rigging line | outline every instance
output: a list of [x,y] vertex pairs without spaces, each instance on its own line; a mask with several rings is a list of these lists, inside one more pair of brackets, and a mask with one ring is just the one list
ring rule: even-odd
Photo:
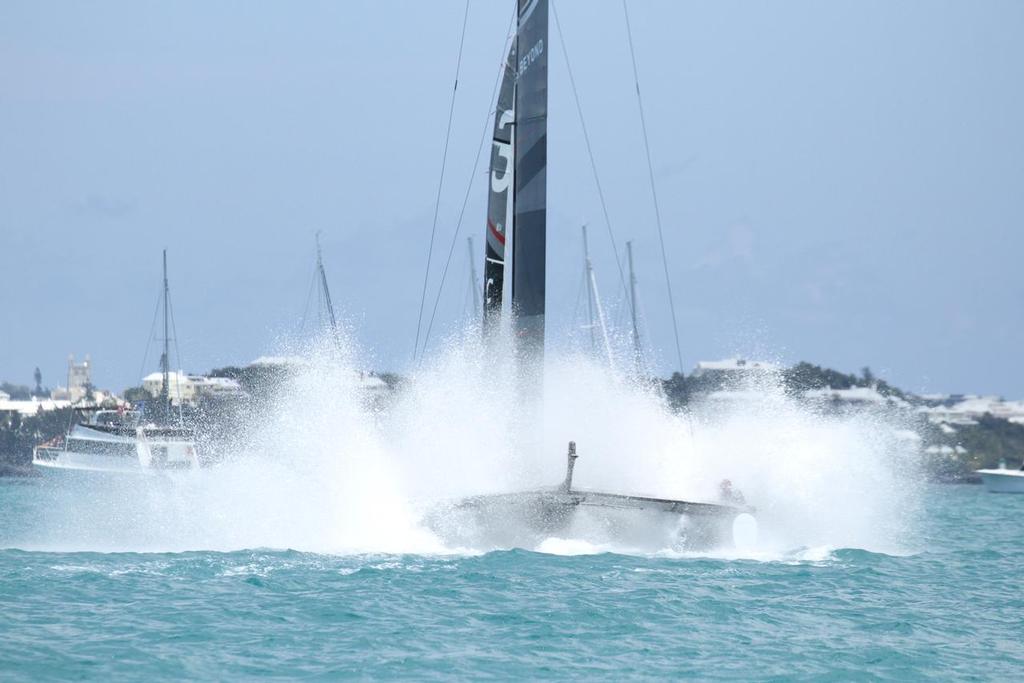
[[647,355],[643,341],[645,339],[650,340],[650,332],[646,314],[646,305],[638,282],[637,289],[637,305],[638,309],[637,313],[638,323],[638,336],[641,341],[640,349],[641,353],[641,361],[645,370],[648,366],[647,359]]
[[318,285],[316,289],[317,295],[317,328],[315,334],[318,335],[322,335],[325,327],[324,302],[324,295],[322,286],[319,281],[320,277],[319,269],[318,268],[315,277]]
[[475,316],[475,307],[473,306],[472,295],[476,287],[475,283],[471,281],[467,281],[463,287],[461,316],[467,320],[472,320]]
[[581,304],[583,292],[586,285],[586,269],[584,268],[581,273],[580,281],[573,309],[573,316],[572,320],[573,328],[576,328],[581,315]]
[[[174,342],[174,347],[179,366],[175,383],[176,387],[176,392],[179,402],[179,421],[182,417],[183,405],[181,393],[181,382],[183,375],[183,361],[181,357],[175,320],[173,307],[168,294],[168,300],[167,302],[170,314],[171,324],[172,338]],[[168,359],[168,366],[170,363],[170,359]]]
[[144,376],[146,362],[148,359],[148,353],[154,337],[162,296],[162,290],[157,299],[150,331],[148,336],[141,367],[139,373],[140,378]]
[[565,62],[586,147],[603,215],[617,265],[620,282],[625,290],[626,289],[624,272],[619,262],[619,255],[602,187],[598,173],[595,159],[588,132],[583,115],[582,108],[562,31],[560,25],[554,0],[552,0],[550,5]]
[[489,123],[492,115],[496,110],[496,100],[499,84],[506,68],[506,61],[504,57],[508,50],[508,42],[511,35],[511,28],[514,22],[515,14],[513,14],[502,53],[501,65],[493,87],[488,110],[470,177],[448,253],[441,277],[425,336],[421,355],[426,352],[427,347],[434,322],[439,302],[444,286],[456,243],[458,239],[474,181],[475,181],[480,158],[486,138]]
[[299,330],[300,335],[305,332],[306,323],[313,292],[316,284],[317,276],[317,272],[314,267],[313,275],[311,279],[306,301],[300,323]]
[[638,76],[638,71],[629,17],[627,0],[622,1],[634,77],[635,88],[637,99],[644,145],[654,208],[663,266],[671,312],[679,372],[683,373],[683,365],[679,332],[666,250],[665,246],[661,216],[655,182],[647,129]]
[[438,215],[442,192],[452,125],[459,76],[460,74],[465,35],[468,22],[469,0],[466,0],[458,53],[455,78],[450,103],[445,140],[442,157],[441,170],[439,179],[427,256],[420,304],[417,321],[417,329],[413,352],[413,360],[416,361],[420,335],[433,247],[435,239]]
[[620,289],[615,292],[617,297],[613,305],[609,303],[609,308],[613,310],[615,317],[613,321],[613,329],[617,330],[621,329],[625,321],[625,316],[630,312],[628,308],[629,304],[629,298],[628,291]]

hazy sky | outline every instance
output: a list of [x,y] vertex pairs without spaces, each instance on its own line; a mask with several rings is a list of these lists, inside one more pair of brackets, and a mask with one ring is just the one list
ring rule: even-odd
[[[156,353],[141,367],[159,286],[160,248],[168,248],[181,355],[189,372],[245,362],[274,351],[303,315],[313,266],[315,231],[321,235],[334,299],[376,368],[406,370],[410,360],[463,10],[463,0],[420,2],[7,2],[0,14],[0,378],[28,384],[38,364],[48,385],[63,384],[67,354],[92,354],[96,384],[120,390],[157,366]],[[876,373],[912,390],[993,392],[1024,398],[1024,286],[1019,265],[1024,252],[1024,5],[1017,1],[698,2],[631,0],[631,16],[686,364],[736,353],[819,363],[851,372],[869,364]],[[619,247],[634,239],[649,344],[664,374],[676,364],[620,1],[556,1]],[[579,224],[591,223],[593,257],[604,296],[612,304],[622,296],[556,34],[552,24],[549,138],[549,322],[563,334],[572,327],[581,271]],[[471,174],[513,7],[513,1],[472,0],[438,232],[439,258],[447,251],[468,181],[475,181],[439,314],[442,331],[465,311],[468,276],[465,236],[481,247],[486,201],[483,169]]]

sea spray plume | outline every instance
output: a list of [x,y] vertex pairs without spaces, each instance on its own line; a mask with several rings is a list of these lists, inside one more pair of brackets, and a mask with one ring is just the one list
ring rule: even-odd
[[702,468],[692,473],[704,491],[726,477],[745,494],[747,501],[757,506],[762,550],[774,552],[806,547],[857,548],[893,553],[908,552],[916,547],[914,540],[923,477],[918,468],[917,442],[912,437],[908,417],[888,408],[862,409],[846,414],[790,396],[779,373],[755,373],[719,391],[710,392],[692,404],[695,448],[701,454]]
[[284,349],[287,353],[275,360],[289,366],[281,382],[260,388],[268,393],[216,465],[199,471],[85,482],[75,486],[59,485],[48,491],[55,501],[37,536],[41,546],[64,549],[146,551],[231,550],[262,547],[336,553],[399,552],[430,552],[439,548],[430,535],[415,524],[376,432],[373,409],[365,403],[351,345],[322,337],[299,348]]
[[511,490],[533,484],[538,476],[533,459],[520,448],[519,436],[513,428],[517,407],[515,403],[515,365],[507,336],[495,334],[485,343],[478,331],[468,328],[462,336],[449,338],[440,351],[426,358],[394,403],[382,424],[383,437],[397,464],[408,491],[416,498],[427,502],[482,493]]
[[[666,488],[664,481],[680,478],[666,474],[685,462],[690,442],[683,417],[670,413],[661,394],[609,370],[607,365],[584,354],[555,351],[547,355],[543,406],[528,406],[516,392],[516,367],[507,336],[488,345],[471,331],[445,345],[418,370],[384,420],[384,435],[417,495],[432,498],[518,490],[557,483],[564,474],[564,454],[567,442],[576,439],[585,451],[580,476],[589,486],[621,486],[635,482],[635,489],[680,493],[680,487]],[[516,413],[541,414],[540,423],[523,426],[542,435],[543,439],[535,448],[525,449],[523,435],[516,432]]]
[[[529,398],[517,393],[517,372],[508,338],[486,342],[472,333],[450,343],[423,365],[395,406],[384,430],[410,481],[406,489],[414,492],[423,509],[467,496],[535,490],[559,483],[565,472],[565,449],[569,440],[579,441],[583,458],[577,485],[609,491],[693,498],[685,468],[692,465],[691,442],[684,419],[669,412],[661,395],[644,385],[610,371],[607,364],[584,355],[552,350],[547,356],[544,393],[541,405],[526,405]],[[530,536],[508,532],[506,519],[485,520],[492,533],[477,533],[475,526],[457,544],[469,537],[482,551]],[[605,543],[621,541],[628,550],[637,546],[634,532],[622,538],[600,527],[598,537],[589,540]],[[657,550],[673,540],[659,533]],[[470,522],[459,520],[444,527],[468,527]],[[535,416],[529,425],[517,419],[522,414]],[[431,523],[439,518],[429,514]]]
[[[40,534],[40,546],[94,550],[224,550],[265,547],[336,553],[485,551],[501,544],[484,534],[475,544],[444,547],[421,522],[421,515],[433,505],[474,494],[517,491],[558,484],[564,474],[566,442],[576,440],[580,454],[575,481],[576,487],[695,500],[715,500],[720,480],[728,478],[757,508],[762,538],[749,557],[788,558],[794,550],[851,547],[888,552],[910,550],[918,492],[913,452],[897,436],[904,425],[882,410],[840,416],[788,396],[779,377],[767,375],[691,403],[688,415],[674,412],[656,389],[615,374],[589,356],[552,349],[548,354],[541,424],[525,426],[540,432],[537,439],[523,439],[517,422],[516,371],[507,336],[486,343],[471,329],[428,358],[383,412],[366,403],[361,395],[354,345],[322,339],[286,352],[291,358],[283,383],[265,387],[267,395],[220,463],[202,471],[124,480],[101,487],[57,488]],[[620,552],[673,552],[672,531],[645,527],[644,523],[611,525],[581,514],[565,539],[538,539],[533,549],[595,548]]]
[[291,380],[284,386],[273,410],[254,430],[250,444],[240,444],[232,465],[224,468],[223,476],[237,476],[240,469],[265,480],[258,488],[258,499],[248,501],[261,507],[261,534],[273,530],[279,539],[269,545],[340,552],[430,551],[434,546],[428,535],[415,527],[391,459],[382,447],[375,423],[375,407],[363,392],[362,375],[356,368],[354,348],[347,340],[325,335],[304,349]]
[[[918,493],[914,446],[897,437],[907,429],[898,415],[882,410],[835,415],[788,395],[780,375],[769,373],[755,376],[692,404],[690,415],[674,413],[658,390],[610,372],[605,364],[587,355],[552,351],[547,356],[542,423],[529,426],[543,431],[540,448],[524,449],[509,413],[521,409],[514,392],[515,367],[503,356],[485,356],[477,335],[449,344],[427,362],[398,403],[384,436],[419,502],[476,494],[527,490],[557,483],[564,472],[564,450],[569,439],[577,442],[580,454],[575,481],[582,488],[715,502],[722,479],[730,479],[758,509],[765,540],[754,550],[775,558],[804,547],[854,547],[899,553],[911,549]],[[627,550],[639,548],[638,538],[597,533],[609,529],[577,528],[584,541]]]

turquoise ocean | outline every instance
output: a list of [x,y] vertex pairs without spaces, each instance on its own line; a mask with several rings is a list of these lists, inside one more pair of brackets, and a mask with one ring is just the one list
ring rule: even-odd
[[1024,593],[1022,589],[1024,496],[987,494],[980,486],[928,486],[923,490],[913,538],[899,551],[883,552],[854,547],[795,547],[762,557],[716,554],[618,552],[565,544],[543,552],[512,549],[486,552],[333,553],[257,547],[214,551],[185,545],[168,552],[133,536],[138,519],[116,519],[95,534],[67,517],[76,515],[67,492],[44,479],[0,481],[0,680],[15,680],[322,679],[441,679],[518,678],[808,680],[924,679],[1017,680],[1024,678]]

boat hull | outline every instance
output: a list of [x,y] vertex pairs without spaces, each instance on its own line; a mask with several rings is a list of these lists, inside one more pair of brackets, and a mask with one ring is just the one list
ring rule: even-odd
[[33,452],[33,465],[36,470],[45,473],[57,470],[122,474],[142,474],[154,472],[197,469],[199,464],[194,443],[188,437],[188,433],[181,428],[137,427],[114,425],[77,424],[59,444],[48,443],[36,447]]
[[576,490],[569,491],[540,490],[516,493],[475,496],[436,507],[427,515],[426,524],[448,544],[476,547],[536,547],[547,538],[563,536],[591,537],[601,541],[614,541],[654,550],[670,547],[683,550],[704,550],[733,545],[733,520],[750,509],[731,506]]
[[1024,471],[1000,469],[995,469],[991,470],[978,470],[977,472],[981,477],[984,485],[987,491],[995,493],[1024,493]]
[[59,476],[63,473],[68,474],[80,473],[86,474],[142,475],[154,471],[143,467],[136,461],[131,461],[124,463],[116,463],[105,462],[95,456],[65,452],[54,458],[44,460],[40,459],[33,460],[33,466],[36,471],[47,476]]

